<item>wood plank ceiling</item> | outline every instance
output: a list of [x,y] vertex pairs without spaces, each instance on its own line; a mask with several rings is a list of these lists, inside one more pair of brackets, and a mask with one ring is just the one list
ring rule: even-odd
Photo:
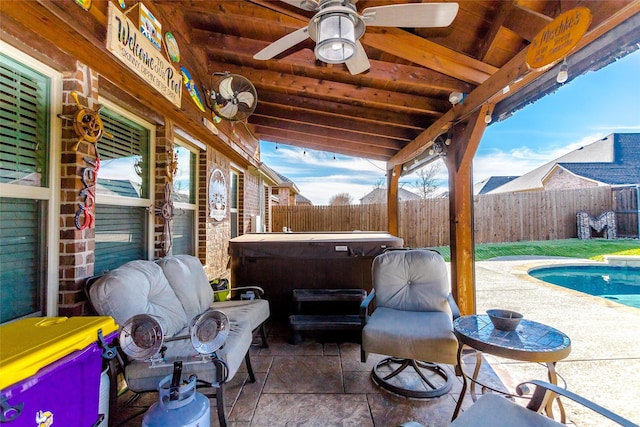
[[[625,9],[634,9],[626,15],[637,14],[637,2],[625,0],[590,1],[548,0],[498,0],[460,1],[458,14],[450,27],[426,29],[367,27],[361,41],[371,62],[370,70],[353,76],[343,64],[329,65],[316,60],[313,51],[314,43],[310,38],[271,60],[261,61],[253,59],[253,55],[274,41],[308,24],[313,13],[277,0],[224,1],[162,0],[153,3],[164,20],[185,23],[180,27],[191,55],[201,63],[207,73],[226,71],[240,74],[251,80],[258,92],[258,106],[249,120],[255,134],[264,141],[387,161],[425,133],[428,128],[453,108],[448,99],[451,92],[471,93],[523,51],[540,29],[560,14],[574,7],[587,6],[592,12],[591,30],[597,27]],[[367,7],[410,2],[394,0],[360,0],[355,4],[359,12]]]

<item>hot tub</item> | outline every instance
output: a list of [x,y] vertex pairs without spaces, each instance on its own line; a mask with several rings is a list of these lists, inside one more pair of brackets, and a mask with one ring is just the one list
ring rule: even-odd
[[390,234],[381,232],[344,232],[342,233],[263,233],[247,234],[231,239],[229,247],[231,258],[231,286],[254,284],[262,286],[269,301],[273,317],[284,317],[293,313],[292,293],[293,289],[328,289],[357,288],[371,291],[371,267],[373,258],[388,248],[402,248],[403,240]]

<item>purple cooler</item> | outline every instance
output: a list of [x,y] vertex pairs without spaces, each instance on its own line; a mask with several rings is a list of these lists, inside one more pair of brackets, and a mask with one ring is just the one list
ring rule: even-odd
[[101,343],[110,343],[117,335],[117,326],[111,317],[98,316],[94,317],[71,317],[29,318],[0,326],[0,422],[13,426],[43,427],[48,426],[86,427],[96,425],[99,421],[100,382],[103,363]]

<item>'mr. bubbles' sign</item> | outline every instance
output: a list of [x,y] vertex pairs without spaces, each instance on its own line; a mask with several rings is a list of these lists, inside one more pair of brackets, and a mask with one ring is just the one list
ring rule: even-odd
[[115,7],[113,3],[109,2],[109,14],[107,34],[107,49],[130,69],[157,90],[177,107],[181,107],[182,83],[182,77],[162,55],[158,50],[138,29],[128,18]]

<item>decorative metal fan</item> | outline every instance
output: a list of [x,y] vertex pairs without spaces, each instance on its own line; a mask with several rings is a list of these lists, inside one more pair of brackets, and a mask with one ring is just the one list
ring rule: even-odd
[[257,92],[253,84],[246,78],[240,75],[226,72],[224,73],[213,73],[212,83],[209,89],[205,90],[207,106],[220,118],[231,121],[241,121],[247,119],[253,112],[257,105]]
[[253,56],[256,60],[268,60],[309,38],[316,42],[315,53],[317,59],[326,63],[345,63],[351,74],[357,74],[370,69],[369,60],[359,39],[363,36],[366,26],[413,28],[446,27],[450,25],[457,14],[459,7],[457,3],[420,3],[398,4],[366,8],[359,15],[354,4],[357,0],[281,0],[286,3],[305,10],[317,12],[306,26],[277,40]]

